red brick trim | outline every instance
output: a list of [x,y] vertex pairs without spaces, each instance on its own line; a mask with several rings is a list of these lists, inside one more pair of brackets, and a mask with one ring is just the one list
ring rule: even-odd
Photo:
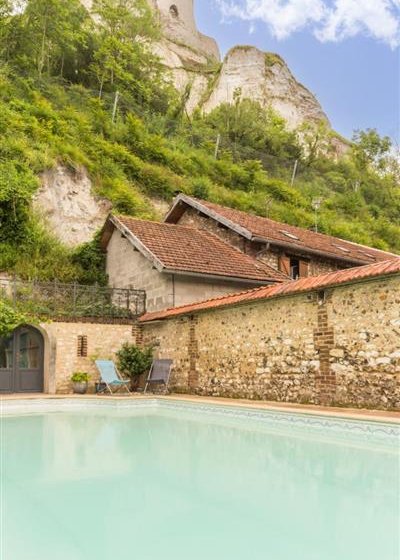
[[334,333],[333,329],[329,324],[328,310],[329,300],[318,302],[317,317],[317,327],[314,331],[314,346],[318,350],[320,363],[319,372],[316,373],[315,378],[316,388],[318,403],[326,405],[331,404],[335,401],[336,389],[336,373],[331,369],[330,356],[330,352],[334,346]]
[[189,388],[194,390],[198,387],[199,381],[199,375],[197,369],[197,362],[199,353],[198,344],[196,336],[196,326],[198,322],[198,316],[191,316],[189,319],[189,338],[188,345],[189,363],[189,367],[188,384]]
[[137,322],[135,322],[132,326],[132,336],[134,340],[136,345],[140,347],[141,346],[143,345],[143,325]]

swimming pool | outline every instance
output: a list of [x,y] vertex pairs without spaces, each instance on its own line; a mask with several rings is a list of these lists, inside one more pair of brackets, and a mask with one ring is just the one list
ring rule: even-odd
[[188,404],[171,400],[65,401],[10,402],[4,405],[1,422],[2,488],[2,560],[101,560],[105,559],[164,560],[290,560],[399,560],[399,429],[397,425],[220,406]]

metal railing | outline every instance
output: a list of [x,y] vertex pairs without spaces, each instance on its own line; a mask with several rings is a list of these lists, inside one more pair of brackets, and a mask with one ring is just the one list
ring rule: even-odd
[[16,278],[0,277],[0,297],[5,298],[22,309],[40,316],[74,318],[132,318],[142,315],[146,309],[146,294],[144,290],[112,288],[95,285],[82,285],[75,283],[61,283],[57,281],[51,282],[23,281]]

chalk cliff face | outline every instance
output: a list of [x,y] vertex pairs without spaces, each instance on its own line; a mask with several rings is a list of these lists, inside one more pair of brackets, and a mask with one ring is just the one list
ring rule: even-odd
[[153,7],[158,11],[164,35],[164,40],[155,46],[155,50],[165,64],[171,71],[173,80],[177,88],[182,91],[190,84],[191,92],[187,108],[190,113],[198,106],[208,113],[223,102],[232,102],[236,91],[240,90],[242,98],[249,98],[259,101],[264,107],[271,106],[285,119],[290,129],[296,128],[305,122],[317,122],[323,120],[329,124],[328,119],[314,95],[296,80],[283,60],[277,54],[265,53],[254,47],[242,46],[235,47],[228,52],[221,64],[219,50],[214,40],[199,33],[195,22],[193,0],[157,0],[151,0]]
[[286,120],[289,128],[296,128],[306,120],[316,122],[322,120],[328,122],[327,117],[316,99],[305,87],[298,83],[283,60],[277,55],[270,53],[265,53],[254,47],[238,47],[230,50],[225,58],[219,75],[204,106],[204,110],[208,112],[224,102],[232,103],[235,91],[240,90],[243,98],[254,99],[264,106],[270,106]]
[[[322,120],[329,124],[328,119],[314,95],[296,80],[282,58],[275,54],[263,52],[254,47],[238,46],[230,50],[221,63],[219,48],[215,40],[201,33],[197,28],[194,11],[194,0],[148,0],[160,22],[163,34],[163,38],[153,46],[154,51],[169,70],[174,84],[178,90],[184,92],[189,85],[190,93],[186,108],[191,114],[197,107],[208,113],[223,102],[232,102],[236,91],[240,90],[242,98],[248,98],[256,100],[266,107],[271,106],[286,120],[288,128],[293,129],[306,122],[318,122]],[[81,0],[85,7],[90,9],[93,0]]]
[[104,199],[99,199],[93,196],[91,181],[84,167],[74,173],[61,165],[47,171],[40,176],[42,185],[35,197],[34,204],[35,208],[48,224],[51,231],[68,246],[74,246],[92,239],[97,230],[102,226],[112,206],[110,202]]

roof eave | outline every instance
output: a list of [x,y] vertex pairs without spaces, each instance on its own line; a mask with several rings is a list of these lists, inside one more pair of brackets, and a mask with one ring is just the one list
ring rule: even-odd
[[253,284],[259,286],[281,283],[281,281],[277,279],[268,278],[262,279],[257,279],[224,275],[202,273],[200,272],[182,270],[169,268],[165,267],[162,272],[180,276],[183,276],[199,278],[214,280],[241,283],[246,284]]
[[139,321],[145,323],[151,323],[164,321],[175,318],[193,315],[200,313],[204,313],[221,309],[227,309],[233,307],[237,307],[262,303],[268,300],[272,300],[287,297],[293,297],[304,294],[309,293],[319,292],[323,290],[351,285],[376,281],[388,278],[392,278],[396,276],[400,276],[400,272],[389,272],[389,273],[373,276],[367,276],[362,278],[354,279],[339,283],[334,283],[321,286],[310,287],[310,288],[293,292],[280,293],[270,296],[262,297],[255,299],[246,299],[239,301],[224,304],[213,307],[202,308],[189,310],[167,316],[164,316],[146,319],[139,318]]

